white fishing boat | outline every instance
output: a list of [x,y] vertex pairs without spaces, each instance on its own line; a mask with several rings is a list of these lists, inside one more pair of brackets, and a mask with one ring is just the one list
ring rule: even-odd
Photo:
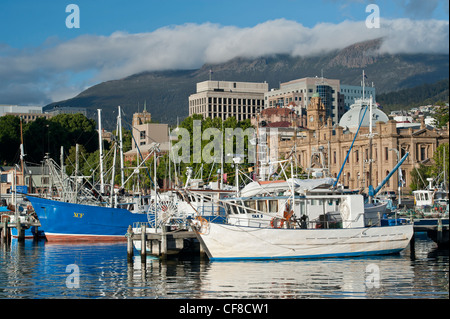
[[[280,259],[357,256],[398,253],[406,248],[413,234],[413,226],[404,219],[386,220],[379,218],[375,220],[368,219],[372,212],[365,210],[364,196],[357,194],[348,194],[336,191],[330,184],[333,180],[323,179],[299,180],[291,178],[286,180],[286,186],[282,182],[274,184],[270,187],[265,184],[259,185],[255,184],[249,185],[241,191],[237,190],[235,195],[223,198],[220,202],[224,209],[227,217],[225,222],[208,221],[199,215],[191,224],[203,248],[211,260],[255,259]],[[256,192],[259,186],[260,192]]]
[[[249,198],[234,198],[222,201],[228,213],[227,223],[209,222],[199,217],[192,223],[199,239],[210,260],[308,258],[358,256],[397,253],[406,248],[413,234],[413,226],[409,224],[402,224],[405,220],[395,220],[399,224],[392,226],[388,222],[370,226],[364,226],[364,203],[362,195],[315,195],[299,196],[294,197],[280,196]],[[335,216],[340,215],[341,223]]]
[[431,207],[436,205],[439,206],[448,206],[449,200],[449,192],[442,187],[437,187],[433,186],[433,178],[428,178],[429,185],[426,189],[413,191],[415,209],[423,209]]

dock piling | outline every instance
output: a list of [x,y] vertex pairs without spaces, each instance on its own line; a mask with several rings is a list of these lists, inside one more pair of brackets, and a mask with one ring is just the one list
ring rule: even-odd
[[145,263],[146,261],[146,226],[147,225],[143,224],[141,226],[141,263]]
[[442,243],[443,239],[443,234],[442,219],[440,218],[438,218],[437,225],[437,236],[436,234],[437,239],[437,243],[438,245]]
[[25,231],[20,221],[16,222],[16,225],[18,237],[17,238],[18,242],[23,242],[25,239]]
[[132,227],[130,224],[127,231],[127,259],[128,263],[132,263],[133,261],[133,254],[134,250],[133,249],[133,234]]
[[162,227],[161,245],[161,251],[160,256],[162,259],[166,259],[167,257],[167,236],[165,226]]

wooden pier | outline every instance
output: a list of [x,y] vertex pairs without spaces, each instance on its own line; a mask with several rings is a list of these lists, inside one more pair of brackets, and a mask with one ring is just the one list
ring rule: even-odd
[[17,237],[18,241],[22,241],[25,240],[25,230],[30,228],[31,227],[36,227],[35,235],[36,237],[38,236],[38,232],[37,228],[41,226],[42,225],[38,222],[21,222],[17,223],[13,222],[9,222],[9,218],[2,218],[0,225],[1,241],[2,243],[6,243],[10,241],[11,239],[11,229],[16,227],[17,231]]
[[426,232],[428,236],[432,240],[437,243],[438,247],[449,247],[449,218],[424,218],[422,219],[414,219],[414,232]]
[[197,239],[195,232],[186,230],[176,231],[166,231],[164,229],[157,233],[148,233],[146,230],[146,225],[141,225],[140,233],[133,233],[133,229],[130,225],[126,234],[127,240],[127,253],[128,261],[132,262],[134,251],[133,241],[139,242],[141,249],[140,248],[141,261],[145,261],[147,254],[156,256],[162,259],[166,259],[170,256],[191,255],[198,255],[201,257],[205,256],[205,255],[201,246]]

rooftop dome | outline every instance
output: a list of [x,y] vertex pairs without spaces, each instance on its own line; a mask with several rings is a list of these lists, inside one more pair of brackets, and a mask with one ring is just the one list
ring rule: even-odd
[[[345,113],[341,118],[338,125],[344,128],[348,128],[351,132],[355,133],[356,132],[361,121],[361,119],[364,114],[365,108],[368,104],[368,100],[362,101],[362,99],[356,101],[355,104],[351,105],[350,110]],[[386,123],[389,119],[387,115],[377,107],[376,103],[373,103],[372,110],[372,114],[373,122],[372,126],[375,127],[376,122],[380,121]],[[369,112],[369,108],[365,114],[361,127],[369,127],[370,123]]]

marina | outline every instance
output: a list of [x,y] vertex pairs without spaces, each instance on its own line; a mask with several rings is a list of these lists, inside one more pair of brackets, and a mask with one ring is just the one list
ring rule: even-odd
[[[295,300],[302,299],[448,299],[448,277],[449,259],[448,250],[438,249],[435,243],[422,233],[416,236],[414,255],[409,248],[399,254],[382,256],[274,261],[249,261],[213,262],[197,257],[163,260],[147,255],[143,268],[139,254],[135,255],[131,263],[126,261],[126,243],[80,244],[52,244],[42,241],[34,242],[30,240],[20,243],[14,238],[9,246],[0,246],[0,298],[39,299],[166,299],[179,303],[180,299],[203,299],[222,299],[229,304],[234,299],[257,299],[261,302],[265,299]],[[75,273],[79,275],[78,281],[73,280]],[[171,305],[166,311],[173,311]]]
[[[365,311],[379,310],[404,317],[410,311],[442,309],[416,303],[404,306],[396,300],[449,300],[449,44],[448,0],[419,1],[267,1],[131,1],[81,1],[64,5],[51,1],[22,0],[2,2],[0,54],[0,296],[8,310],[37,314],[52,308],[35,307],[33,300],[84,300],[113,299],[103,312],[117,307],[128,316],[205,317],[256,316],[263,318],[306,315],[311,309],[322,316],[360,312],[360,301],[350,309],[341,299],[390,299],[389,307],[363,307]],[[22,299],[32,300],[33,307],[21,307]],[[316,307],[302,300],[320,299]],[[65,307],[87,313],[87,307]],[[340,300],[329,307],[324,300]]]

